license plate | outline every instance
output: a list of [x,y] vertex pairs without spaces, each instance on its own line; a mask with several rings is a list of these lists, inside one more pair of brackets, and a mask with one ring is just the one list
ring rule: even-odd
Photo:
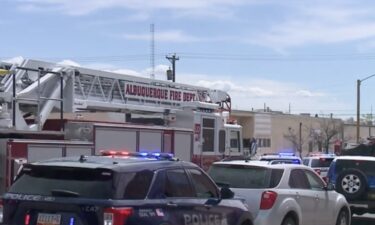
[[40,213],[38,214],[37,225],[60,225],[61,217],[61,215],[57,214],[50,214],[44,213]]

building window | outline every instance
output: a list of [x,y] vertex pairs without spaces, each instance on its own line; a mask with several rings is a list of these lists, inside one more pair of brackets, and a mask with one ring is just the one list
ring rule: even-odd
[[258,147],[270,148],[271,146],[271,139],[267,138],[259,138],[261,139],[257,139],[258,145]]

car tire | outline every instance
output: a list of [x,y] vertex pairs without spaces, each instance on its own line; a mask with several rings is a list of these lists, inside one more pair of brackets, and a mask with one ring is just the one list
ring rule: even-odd
[[341,209],[339,213],[336,221],[336,225],[350,225],[349,222],[349,215],[348,210],[342,209]]
[[297,225],[297,224],[294,219],[295,218],[290,217],[292,216],[286,216],[288,217],[284,218],[284,220],[283,220],[281,225]]
[[336,183],[336,191],[342,194],[346,197],[347,200],[357,200],[361,198],[365,192],[367,188],[367,180],[365,174],[359,170],[355,169],[348,169],[339,174],[337,178]]

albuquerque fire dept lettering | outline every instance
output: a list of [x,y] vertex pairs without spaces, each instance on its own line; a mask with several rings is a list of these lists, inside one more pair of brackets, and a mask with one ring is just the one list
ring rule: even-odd
[[126,95],[130,95],[137,96],[154,98],[161,99],[168,99],[168,90],[166,89],[150,87],[142,86],[138,85],[126,84],[125,93]]
[[149,98],[162,100],[177,101],[182,101],[184,102],[189,101],[193,101],[195,98],[195,93],[186,91],[181,91],[177,90],[158,87],[144,85],[140,85],[127,83],[125,85],[125,95],[128,96],[145,98]]

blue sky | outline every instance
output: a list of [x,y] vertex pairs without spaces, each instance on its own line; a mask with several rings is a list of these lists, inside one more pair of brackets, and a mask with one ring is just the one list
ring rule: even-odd
[[[165,56],[170,53],[176,53],[180,58],[176,65],[177,82],[193,84],[222,89],[230,93],[234,109],[261,109],[265,104],[273,110],[288,112],[290,104],[292,113],[332,114],[342,117],[356,117],[356,80],[375,74],[375,2],[368,0],[224,0],[159,0],[155,1],[139,0],[0,0],[1,7],[0,22],[1,31],[0,60],[9,60],[17,57],[41,59],[54,62],[71,61],[85,67],[108,70],[142,76],[150,76],[150,24],[155,24],[155,70],[157,79],[165,79],[165,70],[171,65]],[[362,83],[361,90],[361,114],[370,113],[373,105],[375,110],[372,87],[375,83],[375,77]]]

